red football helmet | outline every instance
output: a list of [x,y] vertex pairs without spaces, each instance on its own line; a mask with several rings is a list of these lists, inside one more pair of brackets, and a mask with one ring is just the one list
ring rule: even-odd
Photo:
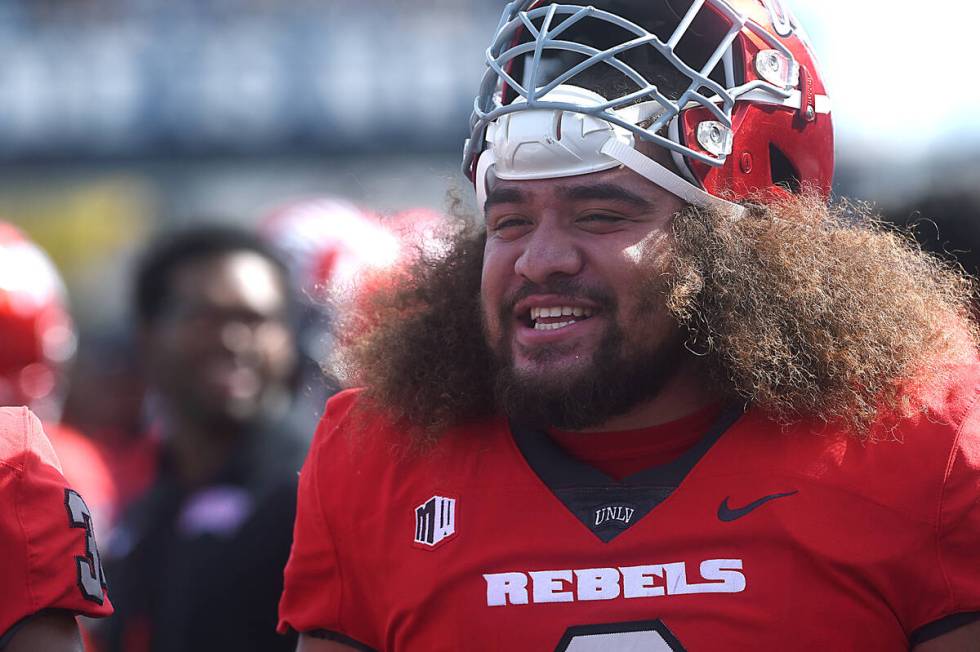
[[318,197],[295,201],[272,211],[260,222],[259,231],[286,253],[305,299],[314,304],[319,304],[330,298],[342,297],[355,287],[364,270],[389,267],[400,256],[400,244],[396,236],[382,225],[382,218],[347,201],[326,197]]
[[12,225],[0,221],[0,405],[25,404],[43,413],[49,411],[42,405],[55,397],[64,363],[68,362],[75,352],[76,336],[67,308],[66,291],[61,278],[47,255]]
[[[508,4],[487,53],[487,66],[471,120],[472,133],[464,149],[464,170],[475,183],[481,207],[490,178],[535,179],[577,175],[625,165],[688,202],[700,205],[727,205],[751,197],[755,199],[805,188],[829,193],[833,170],[833,136],[829,100],[804,30],[781,0],[595,0],[590,6],[519,0]],[[636,149],[642,140],[670,150],[675,169],[659,164]]]
[[420,254],[438,255],[448,250],[447,239],[453,226],[444,214],[426,207],[415,207],[402,210],[385,218],[385,226],[397,236],[402,246],[402,254],[399,259],[398,266],[407,266]]

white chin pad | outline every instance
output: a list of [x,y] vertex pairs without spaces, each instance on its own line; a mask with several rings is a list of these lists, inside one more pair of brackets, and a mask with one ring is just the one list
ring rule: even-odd
[[[635,150],[633,133],[597,116],[575,111],[575,107],[589,108],[606,104],[606,100],[597,93],[570,85],[561,85],[538,100],[553,104],[547,108],[524,108],[503,115],[487,127],[486,148],[478,160],[475,181],[478,205],[482,213],[487,194],[488,175],[495,179],[526,180],[568,177],[606,170],[625,165],[654,183],[688,202],[700,205],[719,204],[735,206],[708,194]],[[655,114],[661,109],[653,103],[644,103],[615,111],[616,115],[634,124]],[[568,110],[553,107],[556,103],[568,106]],[[521,97],[514,104],[525,102]]]

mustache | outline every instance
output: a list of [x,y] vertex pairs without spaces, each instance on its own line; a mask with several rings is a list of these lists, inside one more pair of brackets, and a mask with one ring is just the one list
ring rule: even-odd
[[545,294],[561,295],[573,299],[584,299],[596,305],[604,310],[614,310],[616,306],[616,299],[612,292],[604,288],[587,285],[576,279],[565,277],[557,277],[545,283],[535,283],[527,280],[518,288],[504,297],[499,310],[500,323],[506,323],[510,318],[517,303],[531,296]]

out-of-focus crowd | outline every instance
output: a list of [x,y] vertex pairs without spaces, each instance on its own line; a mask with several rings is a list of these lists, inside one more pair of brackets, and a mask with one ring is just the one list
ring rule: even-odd
[[205,223],[152,236],[130,273],[130,332],[124,339],[77,339],[62,278],[46,254],[22,230],[0,221],[0,405],[28,405],[41,419],[70,485],[83,496],[91,512],[115,613],[110,619],[82,623],[88,649],[113,652],[295,649],[295,638],[275,634],[277,606],[292,538],[297,476],[323,404],[339,383],[322,369],[332,350],[332,325],[359,294],[415,260],[418,253],[437,244],[444,220],[431,210],[417,209],[381,216],[334,197],[299,200],[271,211],[254,229]]

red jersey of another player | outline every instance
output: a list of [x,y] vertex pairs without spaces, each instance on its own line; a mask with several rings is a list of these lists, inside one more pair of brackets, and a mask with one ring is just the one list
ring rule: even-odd
[[330,401],[301,477],[295,540],[280,608],[281,626],[375,650],[565,650],[578,652],[628,650],[825,650],[900,651],[980,616],[980,420],[976,370],[971,370],[950,390],[932,400],[930,413],[897,422],[896,436],[870,445],[813,423],[785,431],[756,412],[725,411],[699,442],[673,462],[616,481],[564,453],[546,434],[498,420],[450,433],[424,455],[409,454],[392,425],[357,408],[357,392],[345,392]]
[[56,609],[94,617],[107,616],[112,612],[93,531],[90,512],[79,494],[69,487],[62,474],[58,460],[37,419],[27,408],[0,408],[0,565],[3,589],[0,593],[0,645],[24,619],[45,610]]

